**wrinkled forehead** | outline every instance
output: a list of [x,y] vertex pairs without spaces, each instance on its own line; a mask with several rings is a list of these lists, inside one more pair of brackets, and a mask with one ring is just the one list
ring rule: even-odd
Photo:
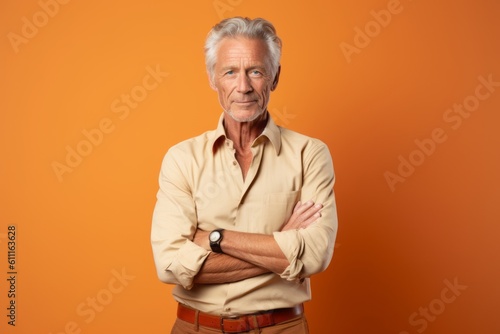
[[271,59],[267,45],[262,39],[252,39],[244,37],[224,37],[219,43],[217,53],[217,62],[216,66],[231,63],[236,63],[238,64],[243,62],[247,63],[256,64],[268,65]]

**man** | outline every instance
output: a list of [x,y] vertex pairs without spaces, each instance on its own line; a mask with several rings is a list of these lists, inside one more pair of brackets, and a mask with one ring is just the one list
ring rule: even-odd
[[272,24],[266,20],[237,17],[221,21],[209,33],[205,46],[206,63],[210,86],[216,91],[223,110],[217,129],[180,143],[170,148],[163,161],[159,179],[160,187],[153,216],[151,240],[159,280],[174,285],[173,294],[178,304],[178,317],[171,333],[309,333],[303,312],[303,303],[311,298],[309,277],[326,269],[332,257],[337,228],[336,208],[333,190],[334,179],[333,166],[328,148],[320,141],[277,126],[273,121],[267,109],[270,93],[277,88],[280,72],[281,42]]

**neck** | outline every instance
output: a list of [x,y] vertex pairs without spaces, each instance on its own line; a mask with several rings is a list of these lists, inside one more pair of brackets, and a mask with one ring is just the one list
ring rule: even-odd
[[267,123],[267,111],[260,116],[256,119],[250,122],[239,122],[235,120],[225,112],[224,117],[224,126],[227,136],[233,141],[235,149],[240,152],[246,152],[249,150],[252,143],[263,131]]

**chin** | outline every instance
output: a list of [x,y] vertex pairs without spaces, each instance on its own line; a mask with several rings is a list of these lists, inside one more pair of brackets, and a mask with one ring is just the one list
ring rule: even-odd
[[231,111],[233,110],[226,111],[231,118],[238,122],[250,122],[255,120],[263,114],[264,114],[265,110],[265,109],[261,110],[253,110],[255,111],[249,110],[241,110]]

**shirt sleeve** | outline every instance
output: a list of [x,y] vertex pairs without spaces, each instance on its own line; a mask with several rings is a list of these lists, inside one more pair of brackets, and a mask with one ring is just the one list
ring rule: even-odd
[[163,160],[159,178],[159,190],[157,194],[157,200],[153,214],[151,234],[151,240],[154,259],[159,279],[165,283],[180,285],[188,290],[192,288],[194,277],[199,271],[210,252],[192,242],[193,237],[197,228],[197,221],[194,201],[186,174],[189,170],[184,164],[180,150],[170,149]]
[[301,193],[301,201],[312,200],[323,205],[320,218],[310,226],[305,229],[274,232],[274,238],[290,263],[280,277],[292,281],[302,279],[325,270],[328,266],[332,258],[338,225],[335,197],[333,189],[335,178],[331,156],[327,146],[321,142],[317,142],[312,148],[304,152],[304,161],[303,182]]

